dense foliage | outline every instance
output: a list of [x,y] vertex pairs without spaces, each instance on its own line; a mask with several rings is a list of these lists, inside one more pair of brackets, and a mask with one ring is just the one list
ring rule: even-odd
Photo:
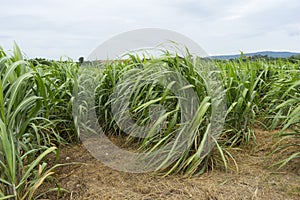
[[[184,173],[188,175],[199,174],[216,163],[223,163],[226,169],[228,161],[233,158],[229,151],[231,147],[242,147],[246,145],[255,145],[255,134],[254,127],[259,126],[269,130],[277,129],[282,140],[294,141],[280,146],[272,153],[293,147],[299,149],[277,164],[282,168],[288,161],[300,158],[300,60],[296,58],[284,59],[275,59],[255,58],[255,60],[244,57],[234,60],[219,60],[212,61],[222,84],[222,90],[212,87],[207,78],[210,74],[202,68],[195,67],[195,61],[190,55],[184,58],[167,54],[159,58],[144,59],[131,55],[129,59],[102,64],[98,63],[89,68],[90,74],[88,81],[92,80],[98,84],[95,90],[95,106],[99,123],[107,135],[120,135],[127,138],[128,144],[138,146],[140,151],[152,152],[169,142],[178,132],[188,137],[189,143],[180,157],[167,166],[159,166],[156,170],[165,174],[176,173]],[[0,199],[37,199],[41,194],[36,192],[42,183],[53,175],[54,169],[60,165],[46,162],[46,156],[51,153],[58,153],[60,144],[70,142],[77,142],[80,135],[77,122],[72,113],[72,107],[74,99],[73,91],[80,89],[78,82],[87,66],[80,67],[74,61],[49,61],[42,59],[24,60],[19,48],[15,44],[13,54],[9,57],[1,47],[0,50]],[[220,102],[215,99],[219,91],[224,91],[225,102],[226,106],[224,128],[218,138],[209,138],[209,133],[214,131],[210,120],[214,112],[213,104],[218,106]],[[184,117],[180,102],[180,94],[186,94],[191,88],[195,91],[199,104],[198,110],[192,111],[193,117],[187,129],[178,129],[187,125],[181,121]],[[144,129],[144,137],[136,138],[140,131],[139,127],[130,127],[130,135],[121,127],[123,114],[127,111],[136,124],[142,126],[151,124],[150,129]],[[157,72],[159,65],[176,72],[186,80],[179,94],[171,88],[176,86],[176,81],[163,80],[171,71]],[[202,153],[205,148],[204,142],[209,139],[215,144],[213,151]],[[117,113],[113,113],[112,107],[125,100],[129,102],[125,107],[120,107]],[[156,118],[155,122],[149,113],[156,113]],[[147,79],[153,82],[146,82],[140,81]],[[160,111],[158,104],[165,109]],[[122,82],[124,78],[131,81]],[[55,187],[51,191],[60,189]],[[113,95],[117,91],[118,96]],[[167,84],[162,87],[161,83]],[[120,116],[117,120],[115,115]]]
[[10,57],[0,48],[0,154],[0,199],[30,199],[37,198],[40,194],[35,193],[44,180],[52,175],[54,170],[58,165],[49,166],[49,163],[45,162],[45,157],[51,153],[57,153],[58,144],[75,139],[71,110],[72,90],[76,76],[77,66],[74,62],[51,62],[51,65],[29,62],[23,59],[20,49],[15,44],[13,53]]

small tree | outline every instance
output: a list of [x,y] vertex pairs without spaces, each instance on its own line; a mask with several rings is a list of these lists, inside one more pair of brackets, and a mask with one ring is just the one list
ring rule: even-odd
[[84,57],[79,57],[79,64],[81,65],[84,61]]

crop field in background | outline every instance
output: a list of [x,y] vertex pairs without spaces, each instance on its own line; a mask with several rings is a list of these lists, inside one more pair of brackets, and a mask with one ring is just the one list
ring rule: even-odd
[[[166,87],[153,84],[138,84],[138,80],[131,79],[135,85],[130,95],[130,115],[140,126],[150,122],[149,112],[154,104],[162,104],[166,110],[143,138],[134,138],[135,130],[129,135],[123,132],[115,121],[111,108],[114,103],[123,100],[111,97],[119,80],[133,71],[142,68],[151,72],[156,65],[164,65],[183,76],[199,97],[199,108],[195,114],[195,119],[192,123],[197,129],[187,133],[191,142],[178,158],[169,164],[155,168],[153,175],[165,180],[167,185],[171,177],[183,177],[188,180],[187,184],[192,184],[193,177],[206,177],[208,172],[223,171],[226,175],[223,185],[228,184],[225,180],[235,176],[231,171],[239,171],[245,164],[238,151],[242,151],[245,159],[255,150],[262,147],[261,138],[270,138],[277,141],[269,144],[268,139],[263,140],[265,154],[261,155],[263,159],[271,158],[265,165],[271,172],[278,173],[282,170],[290,169],[288,165],[295,163],[295,179],[299,180],[300,168],[300,58],[295,57],[287,59],[249,58],[242,55],[239,59],[229,60],[213,60],[214,66],[218,69],[224,91],[226,105],[224,126],[219,137],[214,139],[214,147],[210,153],[201,154],[204,147],[202,143],[211,129],[210,118],[213,112],[212,104],[213,98],[207,90],[209,86],[202,75],[193,66],[193,59],[188,55],[184,58],[167,53],[159,58],[145,59],[132,55],[126,60],[111,62],[95,66],[95,69],[101,68],[101,73],[91,76],[86,80],[94,80],[97,84],[95,91],[95,105],[98,121],[107,136],[121,146],[136,151],[150,153],[168,143],[176,131],[181,126],[179,98]],[[72,109],[74,102],[73,90],[80,89],[78,81],[85,66],[71,60],[63,61],[49,61],[41,59],[28,60],[24,58],[16,43],[10,56],[0,47],[0,199],[68,199],[93,199],[101,199],[101,190],[97,196],[84,197],[71,192],[68,186],[60,183],[62,175],[88,161],[81,159],[78,150],[74,150],[74,145],[80,145],[80,131]],[[148,191],[137,179],[147,180],[138,174],[133,182],[141,184],[137,188],[141,194],[159,193],[159,190]],[[292,199],[300,198],[300,187],[296,185],[292,192],[281,191]],[[227,199],[217,192],[214,196],[206,193],[206,199]],[[199,199],[185,191],[176,198]],[[169,194],[161,192],[162,197],[150,196],[148,199],[166,198]],[[106,190],[102,190],[102,197],[109,193],[105,198],[115,197]],[[76,182],[79,191],[83,194],[82,183]],[[134,198],[129,194],[118,198]],[[117,185],[110,185],[111,188],[122,187]],[[107,169],[102,167],[103,173],[107,173]],[[153,134],[158,126],[160,131]],[[75,155],[80,159],[72,160]],[[165,76],[158,72],[157,76]],[[186,185],[180,185],[181,190]],[[154,184],[149,179],[149,184]],[[125,174],[121,177],[130,176]]]

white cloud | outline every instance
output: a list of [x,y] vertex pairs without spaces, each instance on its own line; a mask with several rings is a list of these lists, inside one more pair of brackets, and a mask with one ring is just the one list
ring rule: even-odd
[[24,1],[18,0],[1,2],[0,25],[1,23],[0,44],[10,50],[14,39],[30,57],[39,57],[58,58],[64,54],[76,59],[80,56],[87,56],[100,43],[119,33],[139,28],[155,27],[169,29],[183,34],[198,42],[210,54],[216,54],[237,53],[241,50],[254,51],[263,49],[268,50],[285,50],[300,51],[299,33],[300,5],[299,0],[268,0],[264,1],[254,0],[245,1],[231,0],[226,1],[216,0],[145,0],[141,1],[135,0],[112,0],[108,1],[90,0],[66,0],[62,1],[56,0],[45,0],[41,1],[29,0]]

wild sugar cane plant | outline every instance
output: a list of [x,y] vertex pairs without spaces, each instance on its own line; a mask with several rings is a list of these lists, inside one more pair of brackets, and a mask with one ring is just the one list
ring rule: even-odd
[[285,61],[278,61],[274,67],[276,69],[274,74],[272,78],[272,86],[269,91],[266,95],[266,99],[271,103],[269,103],[268,118],[270,119],[267,124],[270,129],[278,129],[281,131],[276,135],[282,138],[278,143],[277,147],[272,153],[287,151],[293,149],[292,153],[288,157],[283,159],[279,162],[275,164],[280,168],[286,165],[291,160],[300,158],[300,114],[300,64],[299,60],[295,60],[293,63]]
[[[43,72],[43,66],[37,65],[35,66],[31,63],[23,60],[19,47],[15,44],[12,57],[7,56],[4,51],[0,48],[0,108],[0,185],[0,199],[34,199],[41,195],[36,192],[44,181],[54,173],[53,171],[58,165],[49,165],[45,160],[46,156],[51,153],[57,154],[57,149],[54,144],[54,141],[61,141],[62,138],[57,131],[55,126],[57,122],[67,120],[57,118],[53,121],[53,110],[60,108],[59,102],[57,98],[61,101],[64,96],[58,96],[58,89],[54,95],[51,87],[62,86],[56,83],[61,80],[57,78],[58,74],[51,76],[51,70],[47,70],[47,72]],[[70,88],[66,87],[66,93],[70,95]],[[63,90],[59,90],[61,95]]]
[[223,79],[226,90],[226,99],[228,107],[226,119],[225,130],[225,134],[223,134],[225,144],[232,146],[243,144],[249,144],[255,142],[255,135],[253,131],[253,126],[256,122],[256,118],[259,113],[259,97],[263,92],[265,85],[263,77],[265,71],[264,67],[263,62],[252,62],[242,56],[239,60],[229,61],[218,61],[216,64],[222,69],[223,75]]
[[[206,137],[210,139],[210,133],[212,130],[217,131],[211,127],[210,120],[212,111],[212,99],[214,94],[210,88],[213,84],[207,80],[209,68],[203,68],[198,71],[195,67],[195,60],[189,55],[183,58],[176,55],[172,55],[167,52],[159,58],[142,59],[138,56],[133,55],[129,55],[130,59],[107,64],[104,66],[103,72],[99,79],[99,84],[96,90],[96,101],[98,104],[98,114],[99,122],[107,133],[114,134],[120,134],[127,138],[128,143],[137,142],[139,145],[139,150],[150,154],[167,145],[180,133],[187,144],[182,153],[177,159],[171,160],[176,156],[167,156],[166,160],[156,160],[150,159],[150,163],[156,166],[155,171],[162,171],[166,174],[174,172],[184,172],[188,175],[202,172],[208,167],[211,162],[211,158],[210,153],[204,153]],[[181,101],[189,92],[190,89],[195,93],[198,110],[185,111]],[[191,120],[183,123],[182,119],[185,117],[185,112],[192,116]],[[176,148],[171,148],[168,155],[173,155],[178,146],[186,144],[182,143],[178,143]],[[226,157],[220,146],[217,151],[223,156],[221,156],[226,164]],[[176,71],[176,78],[170,76]],[[184,77],[184,81],[180,82],[180,77]],[[182,128],[188,124],[189,128]],[[218,141],[210,141],[214,144]],[[214,101],[217,104],[221,102]],[[151,116],[152,113],[157,116]],[[149,128],[140,128],[146,126]],[[218,95],[222,95],[221,91]],[[218,88],[213,88],[217,91]]]

